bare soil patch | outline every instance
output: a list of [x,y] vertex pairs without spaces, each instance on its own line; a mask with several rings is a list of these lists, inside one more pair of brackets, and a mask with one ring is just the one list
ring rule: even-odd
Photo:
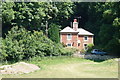
[[11,64],[13,65],[8,65],[0,66],[0,74],[20,74],[33,72],[40,69],[39,67],[33,64],[29,64],[24,62],[18,62],[20,63]]

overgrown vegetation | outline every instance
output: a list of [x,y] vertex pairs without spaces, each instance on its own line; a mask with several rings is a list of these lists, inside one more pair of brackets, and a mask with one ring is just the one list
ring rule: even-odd
[[49,27],[48,34],[50,39],[55,42],[58,43],[60,42],[60,36],[59,38],[60,35],[59,34],[60,26],[52,23],[52,24],[49,25],[50,29]]
[[45,36],[42,31],[28,31],[24,28],[13,27],[10,32],[9,30],[7,35],[5,39],[2,39],[2,45],[0,49],[2,56],[1,54],[1,58],[4,62],[5,60],[14,62],[26,59],[31,59],[31,58],[39,56],[39,57],[52,56],[58,56],[65,55],[70,56],[77,50],[73,49],[67,49],[62,46],[62,44],[58,43],[56,43],[52,41]]
[[74,16],[75,15],[83,17],[80,20],[80,26],[92,32],[93,34],[94,32],[94,38],[95,48],[101,49],[104,50],[110,54],[120,56],[120,28],[120,7],[118,2],[106,2],[102,3],[98,2],[93,2],[95,3],[75,3],[76,7]]
[[[3,60],[11,61],[13,60],[17,61],[25,59],[28,59],[32,57],[39,56],[43,57],[46,56],[55,56],[66,55],[70,55],[72,54],[74,50],[69,50],[69,51],[65,48],[59,43],[59,30],[71,24],[69,23],[75,18],[82,16],[79,20],[79,27],[85,28],[87,30],[93,33],[95,36],[94,35],[95,48],[99,48],[106,51],[111,54],[115,55],[119,55],[120,51],[120,8],[119,3],[107,3],[109,2],[101,3],[98,2],[94,3],[85,3],[59,2],[60,3],[54,2],[27,2],[28,3],[22,2],[18,3],[14,2],[3,2],[2,5],[2,33],[3,36],[0,51],[2,51],[1,54],[0,58]],[[46,26],[46,20],[48,23],[48,31],[49,29],[48,35],[50,39],[47,38],[44,34],[45,34]],[[19,28],[22,26],[24,28]],[[14,27],[14,26],[18,26],[19,27]],[[7,34],[6,36],[4,35]]]
[[91,53],[92,49],[94,48],[94,44],[88,44],[87,47],[87,53]]

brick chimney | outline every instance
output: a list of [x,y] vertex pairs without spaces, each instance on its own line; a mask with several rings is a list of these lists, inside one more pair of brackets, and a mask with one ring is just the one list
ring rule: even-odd
[[74,19],[73,26],[73,28],[76,32],[78,29],[78,24],[77,19]]

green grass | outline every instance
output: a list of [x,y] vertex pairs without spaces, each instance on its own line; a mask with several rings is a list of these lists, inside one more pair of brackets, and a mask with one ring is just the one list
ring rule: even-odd
[[18,75],[19,74],[13,75],[1,75],[0,77],[9,78],[117,78],[118,76],[118,62],[114,60],[114,59],[101,62],[96,62],[89,60],[79,58],[71,57],[55,57],[51,58],[45,58],[41,60],[42,59],[36,58],[32,59],[29,63],[35,64],[39,66],[40,66],[41,70],[36,71],[28,74],[24,74]]

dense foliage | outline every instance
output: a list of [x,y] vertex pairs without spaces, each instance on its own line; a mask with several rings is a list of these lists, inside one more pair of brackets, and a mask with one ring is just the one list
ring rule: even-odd
[[43,31],[28,31],[24,28],[13,27],[10,32],[9,30],[7,35],[5,39],[2,40],[2,45],[0,49],[0,51],[2,55],[0,57],[4,62],[4,60],[11,61],[17,61],[21,60],[28,59],[38,56],[40,57],[51,56],[58,56],[65,55],[69,56],[73,54],[76,50],[75,49],[71,49],[69,50],[65,48],[59,43],[55,43],[53,42],[45,36],[42,32]]
[[[45,26],[47,20],[48,22],[48,24],[53,23],[59,24],[60,25],[69,18],[72,13],[73,15],[73,3],[68,2],[70,3],[63,2],[65,3],[59,2],[60,3],[51,2],[47,3],[47,2],[19,2],[20,3],[12,2],[3,2],[2,6],[3,8],[2,14],[3,22],[3,32],[5,32],[6,33],[9,29],[10,31],[10,28],[14,26],[18,26],[18,27],[22,26],[29,30],[41,30],[45,31]],[[4,37],[4,34],[3,35]]]
[[119,3],[115,2],[110,2],[102,3],[96,2],[98,3],[76,3],[77,8],[76,6],[75,14],[73,15],[81,16],[80,23],[80,27],[82,27],[90,31],[95,34],[94,38],[95,46],[97,48],[99,48],[106,51],[110,54],[116,55],[120,55],[119,53],[120,53],[120,25],[120,7]]
[[[3,2],[2,5],[3,8],[2,13],[3,34],[4,39],[5,37],[5,35],[4,34],[8,32],[13,26],[17,26],[19,27],[21,26],[27,29],[28,30],[42,30],[44,34],[46,27],[45,29],[46,21],[48,21],[49,33],[49,35],[48,35],[51,40],[55,42],[58,42],[59,37],[58,31],[58,27],[61,26],[61,30],[62,29],[67,26],[71,24],[69,23],[72,22],[73,18],[77,18],[81,16],[81,18],[79,18],[79,27],[85,28],[87,30],[91,32],[95,35],[94,38],[95,48],[99,48],[106,51],[111,54],[115,55],[119,55],[120,51],[120,12],[120,7],[119,2],[103,2],[101,3],[97,2],[91,3],[87,2],[85,3],[79,2],[81,3],[75,2],[77,3],[67,2],[48,2],[50,3],[44,2],[29,2],[27,3],[23,2],[17,3],[11,2],[7,3]],[[55,26],[55,32],[54,34],[52,30],[53,26]]]
[[50,39],[55,42],[58,43],[60,42],[59,33],[59,27],[60,29],[59,25],[54,24],[50,24],[50,26],[48,27],[50,27],[48,32],[49,36]]

